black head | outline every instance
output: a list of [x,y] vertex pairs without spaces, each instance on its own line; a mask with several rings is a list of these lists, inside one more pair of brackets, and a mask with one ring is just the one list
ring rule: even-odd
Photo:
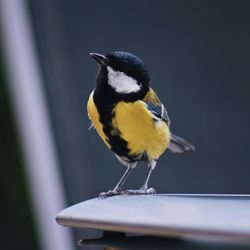
[[101,89],[101,91],[108,93],[110,95],[115,96],[120,99],[127,100],[129,101],[139,99],[144,97],[149,87],[150,78],[145,66],[141,59],[131,53],[118,51],[109,53],[105,56],[95,53],[89,53],[101,66],[97,81],[97,88]]

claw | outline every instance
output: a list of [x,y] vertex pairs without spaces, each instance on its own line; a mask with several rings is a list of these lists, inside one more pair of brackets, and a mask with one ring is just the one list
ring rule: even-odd
[[123,191],[120,189],[108,190],[110,191],[100,193],[99,196],[99,198],[103,199],[109,197],[119,195],[145,195],[156,194],[156,193],[155,189],[151,187],[152,188],[144,189],[146,188],[142,188],[138,190],[127,190]]
[[150,189],[149,187],[146,191],[146,194],[156,194],[156,190],[152,187]]
[[105,198],[113,196],[122,194],[122,191],[119,189],[113,189],[115,190],[110,190],[106,192],[103,192],[99,194],[99,197],[103,199],[104,198]]
[[154,194],[156,193],[155,189],[151,187],[152,188],[144,189],[142,188],[138,190],[127,190],[123,192],[124,194],[129,195],[147,195]]

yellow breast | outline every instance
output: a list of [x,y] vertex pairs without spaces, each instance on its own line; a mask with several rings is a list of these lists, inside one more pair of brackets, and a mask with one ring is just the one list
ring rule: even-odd
[[87,110],[89,117],[98,133],[101,138],[110,149],[110,146],[108,142],[108,140],[104,132],[103,131],[103,127],[99,119],[100,119],[96,106],[94,102],[93,97],[94,91],[91,92],[87,105]]
[[170,139],[170,133],[169,129],[167,125],[164,121],[159,121],[155,122],[152,117],[150,113],[145,106],[145,103],[141,101],[136,102],[132,103],[121,102],[117,104],[113,111],[114,115],[112,122],[114,127],[116,127],[121,133],[121,138],[128,142],[128,147],[131,155],[135,155],[146,152],[150,160],[159,158],[159,157],[166,149],[169,143]]

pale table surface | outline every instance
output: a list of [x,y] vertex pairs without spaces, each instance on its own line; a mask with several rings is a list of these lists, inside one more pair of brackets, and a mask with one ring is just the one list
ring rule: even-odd
[[156,194],[158,195],[116,196],[103,199],[97,198],[85,201],[65,209],[58,214],[56,219],[59,224],[65,226],[81,228],[90,228],[110,231],[140,233],[149,235],[164,236],[172,236],[183,237],[187,236],[202,237],[211,237],[222,238],[228,240],[234,240],[250,242],[250,195],[208,195],[186,194]]

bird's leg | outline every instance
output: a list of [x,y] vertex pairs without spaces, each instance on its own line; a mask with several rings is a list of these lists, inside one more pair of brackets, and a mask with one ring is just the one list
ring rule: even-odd
[[117,184],[113,190],[108,190],[110,191],[100,193],[99,196],[99,197],[103,198],[116,195],[122,194],[122,188],[124,184],[131,172],[134,167],[130,166],[128,166],[127,170],[125,172],[122,177]]
[[151,174],[153,170],[152,168],[148,168],[148,173],[145,181],[143,185],[140,189],[140,190],[145,191],[148,189],[148,184]]
[[115,187],[113,191],[120,192],[122,191],[122,188],[127,179],[130,174],[132,170],[132,167],[128,167],[124,174]]
[[148,188],[148,184],[151,174],[154,169],[156,165],[156,161],[153,160],[148,162],[148,173],[145,181],[142,187],[138,190],[127,190],[126,193],[130,195],[149,194],[154,194],[156,193],[154,188]]

